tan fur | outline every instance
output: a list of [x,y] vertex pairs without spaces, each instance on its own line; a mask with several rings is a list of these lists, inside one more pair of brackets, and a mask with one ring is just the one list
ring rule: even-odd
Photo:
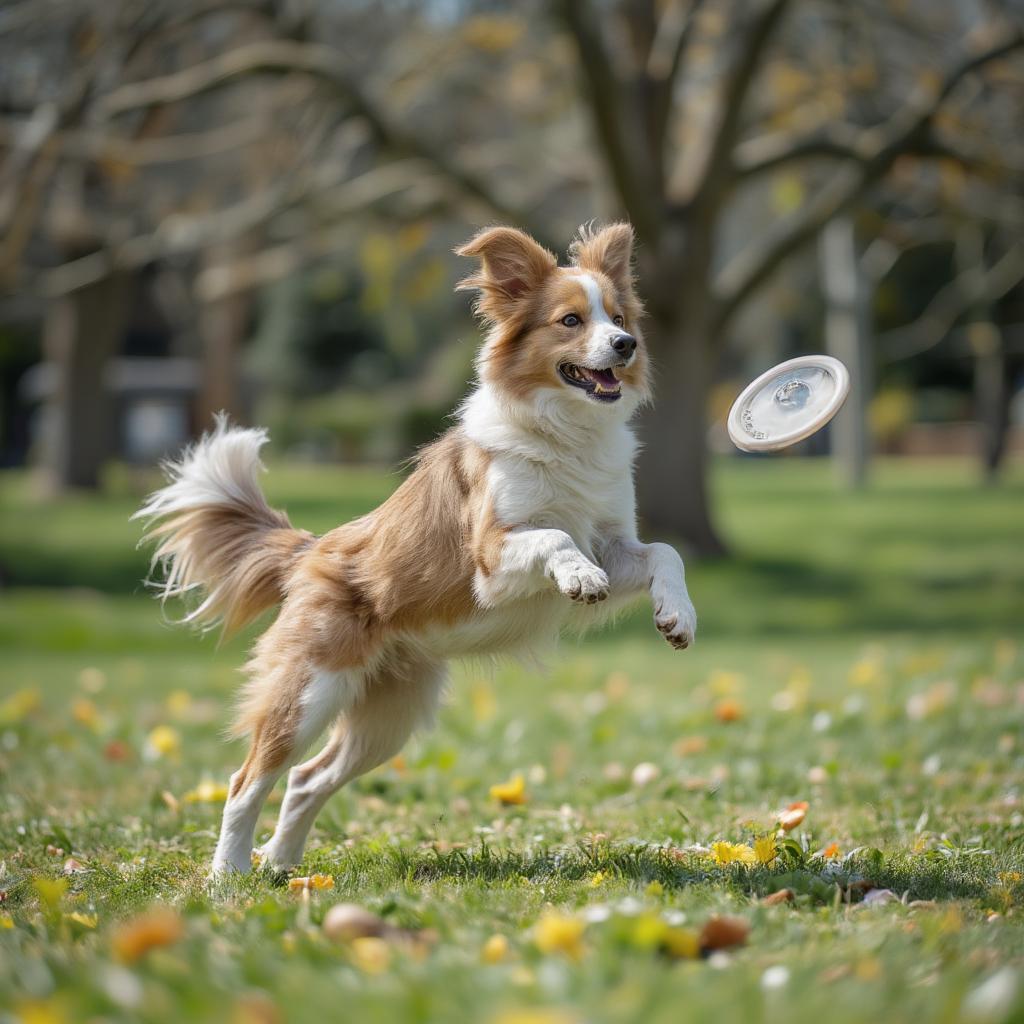
[[[559,323],[571,311],[582,315],[590,302],[575,272],[584,270],[598,281],[608,316],[623,315],[626,330],[641,342],[631,365],[619,373],[620,379],[648,395],[648,360],[642,341],[642,306],[635,290],[632,263],[633,229],[627,224],[614,224],[598,232],[584,228],[570,247],[572,265],[560,269],[550,254],[520,232],[509,229],[489,229],[456,252],[482,259],[481,272],[464,279],[458,287],[479,289],[477,312],[493,328],[480,363],[482,376],[522,399],[539,389],[560,387],[557,365],[562,362],[579,363],[583,358],[582,333]],[[528,280],[529,287],[518,287]]]
[[312,544],[295,564],[287,585],[288,598],[277,619],[258,642],[247,670],[249,679],[232,733],[252,735],[254,744],[265,749],[260,762],[277,766],[295,731],[298,703],[313,667],[334,670],[359,667],[374,659],[388,636],[437,624],[450,625],[475,613],[472,581],[477,567],[486,572],[499,552],[502,529],[488,512],[484,484],[489,457],[456,428],[420,453],[415,470],[384,504],[369,515],[331,531]]
[[[345,713],[357,725],[377,689],[416,686],[411,669],[419,666],[441,686],[441,665],[430,663],[408,638],[462,625],[483,614],[474,585],[498,572],[509,531],[524,524],[499,521],[487,489],[492,457],[458,425],[421,452],[409,477],[380,508],[319,538],[292,528],[285,514],[268,508],[255,480],[265,432],[232,429],[222,417],[215,431],[170,469],[170,482],[139,513],[157,522],[147,535],[160,541],[155,558],[168,566],[165,595],[203,588],[208,596],[192,618],[207,623],[220,620],[230,633],[275,603],[282,604],[277,618],[255,644],[232,732],[252,740],[247,760],[231,782],[231,805],[250,831],[259,804],[244,795],[254,779],[260,802],[284,767],[294,763],[319,717],[338,715],[329,702],[332,686],[352,688]],[[631,276],[632,229],[619,223],[600,232],[582,231],[571,248],[572,265],[559,268],[554,256],[523,233],[507,227],[483,230],[458,252],[480,260],[480,269],[458,286],[479,291],[476,309],[490,329],[480,362],[480,375],[503,395],[527,399],[535,390],[565,387],[558,365],[585,359],[585,333],[560,322],[570,311],[586,317],[592,301],[580,274],[596,281],[607,318],[623,317],[625,329],[640,341],[641,306]],[[642,342],[629,365],[614,368],[620,380],[647,395],[647,361]],[[329,701],[311,713],[309,703]],[[407,666],[396,676],[396,658]]]

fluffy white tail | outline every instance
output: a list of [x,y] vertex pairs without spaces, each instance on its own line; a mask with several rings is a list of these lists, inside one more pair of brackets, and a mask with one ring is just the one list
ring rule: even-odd
[[163,465],[169,484],[151,495],[134,517],[148,521],[144,541],[157,541],[152,566],[161,565],[164,577],[158,584],[161,600],[199,590],[205,594],[200,604],[186,616],[185,621],[211,627],[221,623],[226,634],[233,632],[282,599],[287,576],[300,552],[314,539],[311,533],[294,529],[284,513],[270,508],[258,484],[258,473],[264,469],[258,454],[267,440],[266,430],[231,427],[224,413],[217,415],[215,429],[205,435],[178,460]]

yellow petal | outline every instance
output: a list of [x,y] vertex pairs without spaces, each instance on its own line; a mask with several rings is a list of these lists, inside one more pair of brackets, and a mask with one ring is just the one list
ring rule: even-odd
[[181,745],[181,737],[177,730],[167,725],[162,725],[154,728],[147,737],[147,749],[156,757],[175,755],[179,752]]
[[698,957],[700,953],[700,941],[697,933],[689,929],[670,927],[665,930],[662,940],[662,944],[666,953],[673,957],[683,959],[693,959]]
[[526,803],[525,779],[522,774],[517,774],[506,782],[490,786],[490,796],[504,805],[520,805]]
[[545,953],[562,953],[573,959],[579,959],[583,952],[582,937],[586,927],[585,921],[553,911],[549,911],[542,916],[535,926],[534,941],[538,949]]
[[391,951],[386,941],[378,937],[363,936],[353,939],[350,945],[351,953],[354,963],[367,974],[381,974],[390,966],[391,958]]
[[507,957],[509,950],[509,943],[505,936],[498,934],[494,934],[487,939],[482,948],[481,953],[481,958],[484,963],[493,965],[501,962]]

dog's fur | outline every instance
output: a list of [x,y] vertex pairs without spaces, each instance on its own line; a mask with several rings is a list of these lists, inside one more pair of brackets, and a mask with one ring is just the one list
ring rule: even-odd
[[[476,308],[488,331],[478,358],[478,384],[459,410],[457,424],[419,454],[414,471],[382,507],[317,539],[268,506],[256,482],[264,430],[232,428],[222,416],[213,431],[168,469],[170,480],[137,514],[152,523],[147,536],[160,542],[154,558],[165,566],[164,597],[199,589],[205,597],[188,619],[233,631],[279,603],[279,615],[255,645],[234,731],[251,737],[248,757],[232,778],[212,870],[249,870],[255,824],[264,800],[281,774],[291,767],[277,830],[259,855],[264,863],[282,870],[300,863],[309,829],[322,805],[337,788],[396,754],[414,730],[430,722],[442,692],[449,657],[532,652],[567,628],[587,628],[642,591],[651,593],[657,628],[676,649],[692,642],[696,623],[679,556],[668,546],[637,541],[632,470],[636,444],[627,421],[649,395],[648,368],[631,268],[633,232],[627,224],[614,224],[599,231],[580,230],[565,267],[526,234],[503,226],[484,230],[457,252],[479,260],[479,270],[458,286],[478,292]],[[293,768],[310,743],[330,725],[331,739],[316,757]]]

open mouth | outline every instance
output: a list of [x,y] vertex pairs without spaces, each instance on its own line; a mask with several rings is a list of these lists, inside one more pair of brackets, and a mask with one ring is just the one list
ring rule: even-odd
[[569,363],[559,364],[559,373],[566,382],[585,391],[588,395],[596,400],[610,402],[618,400],[621,396],[621,383],[616,377],[612,368],[600,369],[593,369]]

